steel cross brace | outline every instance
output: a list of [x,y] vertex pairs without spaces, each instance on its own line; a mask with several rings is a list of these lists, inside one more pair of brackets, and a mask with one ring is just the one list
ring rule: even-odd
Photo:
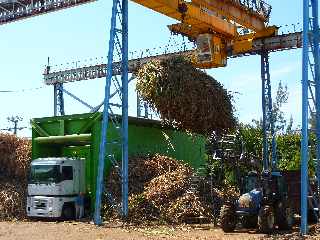
[[[107,156],[112,156],[112,151],[110,154],[111,144],[106,144],[113,141],[111,139],[107,139],[107,134],[109,122],[110,119],[110,124],[117,124],[117,119],[112,119],[115,117],[112,113],[110,102],[111,94],[110,95],[111,85],[117,89],[118,96],[122,103],[122,109],[121,126],[114,126],[120,130],[120,139],[122,150],[121,172],[122,184],[122,214],[125,218],[128,214],[128,0],[113,0],[110,35],[109,43],[108,60],[106,72],[106,80],[104,106],[101,134],[99,156],[95,201],[94,222],[97,226],[102,224],[101,209],[102,196],[104,191],[104,171],[105,161],[111,159]],[[121,86],[120,86],[120,81],[113,77],[113,63],[116,57],[120,58],[121,66]]]
[[[262,90],[262,98],[263,120],[263,127],[262,125],[263,131],[263,170],[265,171],[270,170],[270,150],[271,152],[271,169],[276,171],[277,167],[277,151],[275,131],[274,121],[274,117],[272,105],[271,83],[270,79],[269,58],[268,51],[264,50],[266,51],[261,51],[261,68]],[[269,140],[271,137],[271,146]]]

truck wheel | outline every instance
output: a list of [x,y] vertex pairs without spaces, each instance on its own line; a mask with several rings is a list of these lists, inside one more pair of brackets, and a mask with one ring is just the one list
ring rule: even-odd
[[284,207],[279,207],[277,210],[276,221],[278,226],[280,230],[290,230],[292,227],[294,221],[293,216],[293,212],[290,206],[282,206]]
[[319,218],[319,212],[317,211],[315,211],[311,209],[309,209],[308,212],[308,223],[317,223]]
[[248,229],[252,228],[256,228],[258,221],[258,216],[254,215],[249,215],[251,216],[243,216],[242,225],[243,227]]
[[273,210],[271,206],[265,205],[264,207],[263,205],[259,211],[258,220],[258,227],[260,232],[265,233],[271,233],[274,228],[275,219]]
[[69,205],[64,205],[62,211],[62,216],[63,218],[68,220],[73,219],[75,219],[75,209],[73,205],[67,204]]
[[220,221],[221,227],[224,232],[230,232],[234,231],[235,227],[236,227],[237,219],[234,206],[228,205],[223,205],[220,212]]

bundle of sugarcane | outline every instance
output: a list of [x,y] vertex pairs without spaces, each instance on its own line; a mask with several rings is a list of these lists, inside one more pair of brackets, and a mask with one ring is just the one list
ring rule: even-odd
[[27,169],[30,164],[31,158],[31,141],[27,139],[23,138],[19,138],[14,135],[8,134],[0,134],[0,171],[2,175],[10,176],[15,177],[22,178],[26,178]]
[[232,104],[232,96],[223,87],[219,82],[204,72],[196,68],[187,60],[182,57],[176,57],[160,61],[155,60],[147,63],[138,71],[136,89],[140,96],[156,111],[161,115],[162,120],[166,123],[179,128],[193,132],[208,135],[214,131],[219,132],[234,128],[236,121]]
[[26,194],[27,186],[26,181],[17,180],[10,178],[6,177],[1,177],[0,180],[0,221],[18,219],[22,219],[26,217]]

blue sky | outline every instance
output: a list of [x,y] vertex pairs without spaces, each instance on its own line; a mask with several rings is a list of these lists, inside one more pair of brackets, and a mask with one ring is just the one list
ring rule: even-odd
[[[10,93],[0,93],[1,114],[0,119],[0,129],[10,126],[6,119],[8,116],[19,115],[24,118],[22,125],[28,127],[30,118],[48,116],[53,115],[53,87],[43,85],[42,72],[49,56],[53,65],[88,59],[105,57],[107,53],[112,0],[100,0],[93,3],[37,17],[32,18],[6,25],[0,26],[0,91],[7,90],[18,90],[42,87],[38,90]],[[242,58],[230,59],[226,68],[214,69],[206,71],[223,84],[229,90],[239,92],[236,96],[236,104],[237,114],[241,122],[250,122],[253,118],[258,119],[261,115],[261,95],[260,62],[259,56],[251,56]],[[136,51],[166,46],[170,38],[170,33],[165,26],[176,21],[130,2],[129,9],[129,51]],[[292,114],[296,125],[300,123],[301,107],[301,49],[276,53],[272,53],[270,57],[271,77],[274,92],[280,80],[289,87],[289,103],[283,107],[288,119]],[[280,26],[289,25],[279,30],[285,32],[294,30],[292,24],[296,24],[297,29],[301,29],[302,15],[302,1],[270,0],[267,2],[273,6],[273,10],[270,23]],[[64,88],[85,100],[92,105],[98,105],[103,99],[104,78],[88,81],[66,84]],[[67,114],[87,112],[87,109],[66,96],[65,105]],[[134,82],[130,86],[129,115],[136,116],[136,102],[134,88]],[[30,130],[22,130],[19,135],[30,136]]]

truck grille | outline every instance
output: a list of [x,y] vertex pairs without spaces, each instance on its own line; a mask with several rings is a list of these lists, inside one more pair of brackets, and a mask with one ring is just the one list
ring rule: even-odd
[[40,209],[45,210],[47,207],[47,200],[43,200],[35,199],[34,201],[34,205],[35,209]]

